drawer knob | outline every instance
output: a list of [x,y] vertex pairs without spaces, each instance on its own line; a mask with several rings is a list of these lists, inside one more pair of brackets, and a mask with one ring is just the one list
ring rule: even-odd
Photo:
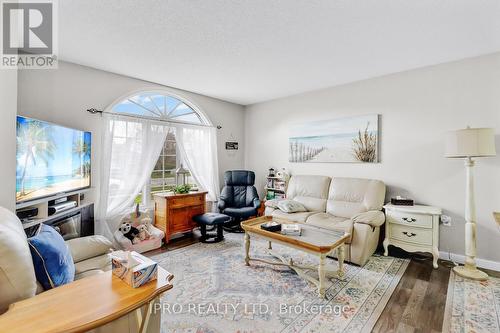
[[401,232],[408,237],[411,237],[416,236],[416,233],[408,232],[404,231],[406,232]]
[[411,218],[403,217],[402,220],[406,222],[411,223],[416,222],[416,219],[415,218]]

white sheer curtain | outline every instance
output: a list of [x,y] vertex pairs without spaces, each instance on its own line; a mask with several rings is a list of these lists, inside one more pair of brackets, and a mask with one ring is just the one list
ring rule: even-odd
[[176,127],[176,140],[182,160],[185,164],[185,167],[190,170],[191,174],[198,185],[204,190],[208,191],[207,200],[214,202],[218,200],[220,193],[218,171],[217,144],[216,131],[214,127],[207,127],[182,125]]
[[122,214],[133,207],[135,199],[149,179],[153,169],[162,149],[169,127],[157,121],[109,114],[103,114],[103,148],[101,162],[100,195],[97,216],[96,232],[113,240],[113,234],[119,226]]

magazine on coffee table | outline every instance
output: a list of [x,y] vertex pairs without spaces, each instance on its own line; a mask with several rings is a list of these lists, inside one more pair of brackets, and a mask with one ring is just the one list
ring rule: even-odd
[[281,234],[286,235],[296,236],[300,236],[301,234],[302,229],[300,225],[296,224],[283,224],[281,227]]

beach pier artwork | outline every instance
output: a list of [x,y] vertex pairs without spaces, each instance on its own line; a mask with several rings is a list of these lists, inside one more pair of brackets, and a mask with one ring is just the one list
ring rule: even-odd
[[323,147],[313,147],[309,146],[298,140],[290,140],[289,144],[290,154],[290,159],[289,157],[290,162],[307,162],[314,159],[314,158],[327,148]]
[[322,121],[317,121],[297,124],[292,127],[289,139],[289,161],[294,163],[335,162],[350,162],[373,163],[378,162],[379,116],[375,115],[368,115]]

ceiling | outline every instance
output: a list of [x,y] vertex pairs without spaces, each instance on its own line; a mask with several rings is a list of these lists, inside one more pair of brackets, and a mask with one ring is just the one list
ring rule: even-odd
[[59,58],[68,61],[210,96],[244,105],[416,68],[500,51],[500,0],[494,0],[268,0],[64,0],[59,2]]

